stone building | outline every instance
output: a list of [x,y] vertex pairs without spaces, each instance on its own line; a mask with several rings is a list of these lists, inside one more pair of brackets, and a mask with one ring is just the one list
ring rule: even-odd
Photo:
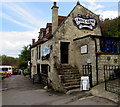
[[39,34],[38,40],[35,43],[35,39],[32,40],[31,53],[31,77],[36,74],[40,75],[40,80],[41,82],[58,91],[66,92],[67,91],[71,89],[78,88],[80,87],[80,76],[85,75],[89,76],[90,80],[90,85],[91,87],[103,81],[104,81],[104,65],[108,64],[111,65],[120,65],[120,39],[116,38],[108,38],[102,37],[101,33],[99,15],[97,15],[86,8],[84,7],[78,2],[77,3],[73,9],[68,15],[69,16],[59,16],[58,13],[59,6],[58,8],[55,1],[54,4],[51,9],[52,9],[52,23],[48,23],[46,24],[46,28],[41,28]]

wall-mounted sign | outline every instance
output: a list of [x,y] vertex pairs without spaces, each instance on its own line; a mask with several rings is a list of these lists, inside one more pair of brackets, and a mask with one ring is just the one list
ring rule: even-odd
[[88,52],[88,46],[86,45],[82,46],[81,47],[81,53],[84,54]]
[[76,16],[73,20],[75,24],[78,28],[79,29],[88,29],[92,30],[96,27],[97,23],[97,21],[91,16],[78,14],[78,16]]

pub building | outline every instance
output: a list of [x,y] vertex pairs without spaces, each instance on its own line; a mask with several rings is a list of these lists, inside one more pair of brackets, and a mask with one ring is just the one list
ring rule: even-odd
[[31,69],[31,76],[33,79],[35,74],[40,76],[40,82],[55,90],[63,92],[66,92],[72,89],[80,88],[81,83],[80,85],[81,76],[89,76],[89,79],[90,87],[92,87],[104,81],[104,65],[120,65],[120,38],[110,37],[103,37],[101,33],[99,15],[97,15],[81,5],[78,1],[72,11],[67,15],[69,16],[60,16],[58,15],[58,11],[59,7],[58,7],[56,2],[54,2],[52,8],[52,23],[47,23],[45,28],[41,28],[39,34],[38,40],[33,39],[32,41],[31,52],[31,61],[30,65]]

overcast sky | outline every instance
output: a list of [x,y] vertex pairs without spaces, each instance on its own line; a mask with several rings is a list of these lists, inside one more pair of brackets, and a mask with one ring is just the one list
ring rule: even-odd
[[[0,54],[3,55],[5,54],[6,55],[14,57],[18,57],[18,55],[22,49],[22,47],[27,45],[31,44],[32,38],[38,39],[38,33],[40,28],[45,27],[47,22],[51,22],[52,18],[51,17],[51,10],[52,4],[53,6],[53,0],[9,0],[2,0],[2,2],[0,2],[0,25],[3,25],[1,26],[0,27]],[[107,18],[114,18],[118,16],[118,0],[109,0],[99,0],[99,3],[98,0],[80,0],[80,3],[87,8],[95,13],[100,15],[100,17],[104,19]],[[59,6],[59,15],[67,16],[72,9],[73,9],[76,4],[77,0],[54,0],[54,1],[58,1],[57,5]]]

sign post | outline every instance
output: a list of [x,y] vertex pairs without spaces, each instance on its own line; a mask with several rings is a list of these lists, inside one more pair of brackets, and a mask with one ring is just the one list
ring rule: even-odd
[[82,76],[81,79],[81,90],[89,90],[90,88],[89,80],[89,76]]

